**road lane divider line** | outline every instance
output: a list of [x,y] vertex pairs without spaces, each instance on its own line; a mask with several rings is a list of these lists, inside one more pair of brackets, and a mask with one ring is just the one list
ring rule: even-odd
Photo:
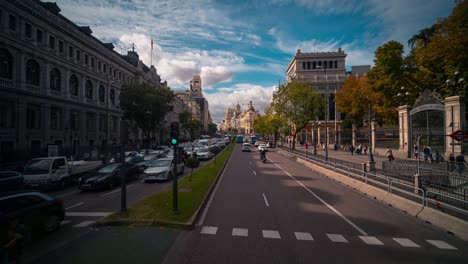
[[255,171],[256,170],[253,171],[254,175],[257,175]]
[[70,209],[81,205],[85,203],[83,202],[67,207],[66,209],[65,207],[65,210],[69,210]]
[[273,162],[274,165],[280,169],[287,175],[295,181],[307,191],[311,194],[323,204],[339,216],[350,225],[360,233],[365,236],[369,235],[364,231],[364,230],[357,226],[357,225],[342,214],[336,209],[321,198],[311,190],[289,173],[281,167],[275,163]]
[[267,199],[264,193],[262,193],[266,206],[269,207],[269,204]]
[[[102,197],[115,193],[121,191],[121,188],[119,188],[115,190],[104,194],[100,195]],[[132,184],[128,185],[125,187],[128,188],[134,185]]]
[[67,196],[73,194],[81,192],[79,191],[73,191],[71,192],[55,196],[57,198],[59,198]]
[[79,224],[72,226],[75,227],[87,227],[95,223],[97,221],[84,221]]

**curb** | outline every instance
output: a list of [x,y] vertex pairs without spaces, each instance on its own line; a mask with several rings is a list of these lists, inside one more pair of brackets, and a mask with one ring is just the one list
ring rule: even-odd
[[[190,220],[186,222],[164,221],[159,220],[155,219],[126,219],[114,220],[98,221],[93,224],[92,227],[115,226],[160,226],[180,229],[187,230],[191,230],[195,227],[195,223],[199,218],[201,213],[205,207],[207,202],[220,178],[220,177],[224,171],[227,164],[232,154],[233,150],[227,158],[218,174],[205,195],[202,202],[193,215]],[[222,151],[226,151],[226,147],[225,149]],[[221,151],[218,155],[222,153]]]
[[364,183],[360,181],[341,174],[291,154],[283,151],[276,152],[315,171],[344,185],[347,185],[372,198],[390,206],[398,209],[408,214],[440,228],[468,242],[468,222],[463,220],[415,202],[378,188]]

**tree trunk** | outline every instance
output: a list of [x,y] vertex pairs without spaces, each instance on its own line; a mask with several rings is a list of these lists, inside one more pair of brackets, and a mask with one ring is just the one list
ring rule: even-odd
[[292,150],[295,150],[295,145],[297,133],[294,133],[293,135],[292,146]]

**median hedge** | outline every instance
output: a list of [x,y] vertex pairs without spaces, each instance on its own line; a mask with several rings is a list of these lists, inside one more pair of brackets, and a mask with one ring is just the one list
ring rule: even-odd
[[198,209],[211,186],[227,161],[236,144],[232,142],[217,158],[217,163],[213,160],[193,173],[192,181],[189,181],[189,177],[185,177],[178,181],[178,204],[179,214],[173,214],[172,195],[172,184],[165,189],[131,205],[125,213],[117,212],[103,219],[103,222],[110,221],[115,221],[121,219],[130,220],[152,220],[160,222],[178,222],[185,223],[189,221]]

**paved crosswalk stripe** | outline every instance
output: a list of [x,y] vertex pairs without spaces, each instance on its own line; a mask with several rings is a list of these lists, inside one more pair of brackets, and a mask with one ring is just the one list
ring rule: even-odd
[[88,216],[103,217],[107,216],[113,213],[109,212],[66,212],[66,216]]
[[281,237],[278,231],[270,230],[262,230],[263,236],[264,238],[281,239]]
[[71,222],[72,221],[63,221],[62,220],[61,225],[65,225]]
[[401,245],[401,246],[406,247],[421,247],[412,241],[406,238],[394,238],[392,239]]
[[217,229],[219,228],[216,227],[208,226],[204,226],[201,231],[200,233],[202,234],[206,234],[215,235],[217,233]]
[[247,237],[248,235],[248,229],[238,228],[233,228],[232,232],[232,236],[240,236]]
[[360,236],[358,237],[366,243],[366,244],[371,245],[385,245],[382,242],[375,237],[371,236]]
[[74,226],[72,227],[86,227],[90,225],[95,223],[95,221],[85,221],[81,222],[81,223]]
[[440,249],[446,249],[457,250],[457,248],[443,241],[439,240],[425,240]]
[[326,234],[331,241],[333,242],[344,243],[348,243],[348,239],[347,241],[342,235],[336,234]]
[[304,232],[295,232],[296,239],[299,240],[303,240],[312,241],[314,240],[310,233]]

